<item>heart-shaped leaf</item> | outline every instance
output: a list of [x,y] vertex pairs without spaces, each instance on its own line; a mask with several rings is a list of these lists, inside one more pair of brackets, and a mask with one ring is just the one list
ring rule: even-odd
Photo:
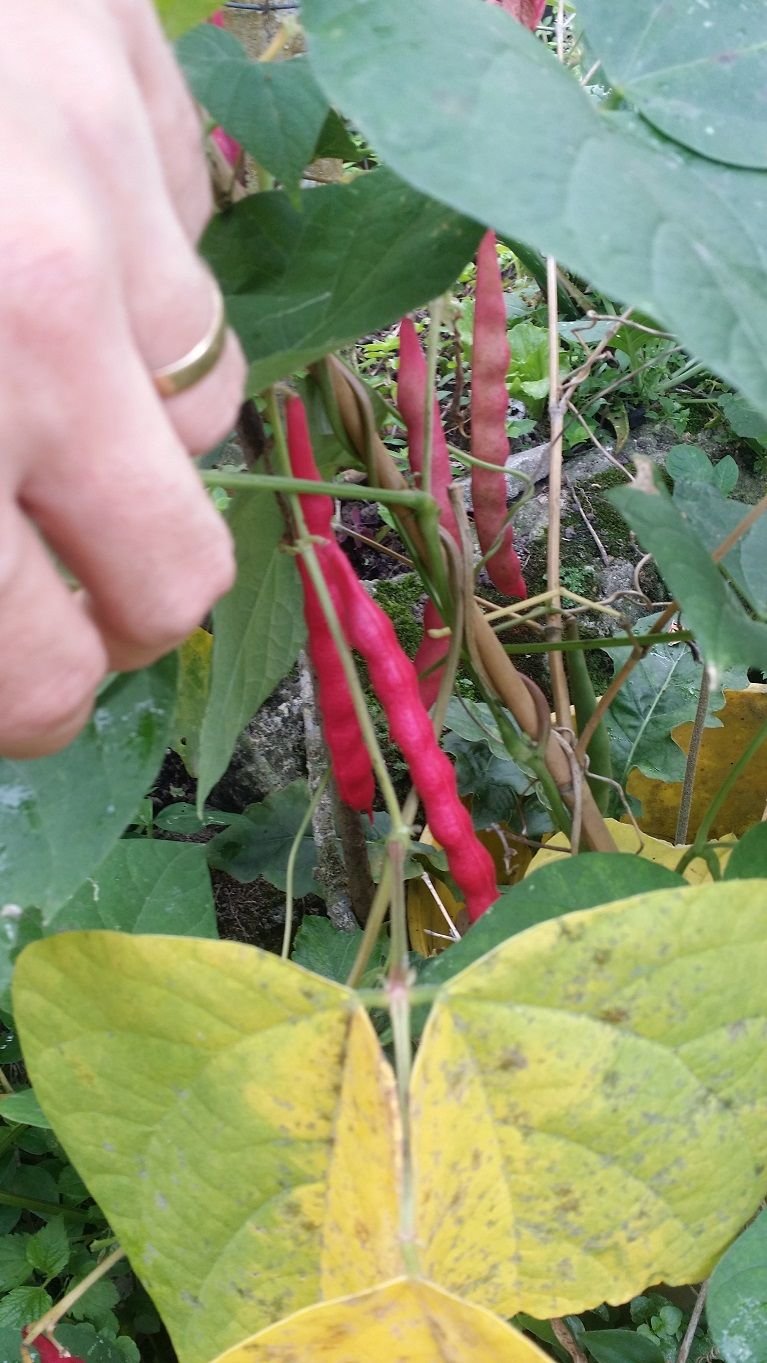
[[[329,1191],[336,1141],[359,1169],[358,1134],[365,1112],[380,1114],[391,1088],[378,1094],[388,1072],[370,1022],[349,991],[253,948],[233,942],[68,932],[39,943],[19,960],[13,993],[26,1059],[42,1107],[159,1308],[183,1363],[203,1363],[226,1347],[320,1297],[325,1223],[347,1222],[337,1195]],[[389,1220],[382,1260],[371,1237],[374,1262],[401,1272]],[[387,1215],[396,1218],[397,1199],[383,1165],[379,1173],[389,1191]],[[341,1277],[331,1245],[326,1274]],[[390,1123],[380,1122],[386,1149],[391,1150]],[[359,1273],[368,1263],[356,1243]]]
[[767,970],[767,881],[742,881],[651,893],[540,924],[501,946],[446,985],[429,1019],[413,1075],[412,1102],[417,1219],[424,1275],[506,1316],[522,1310],[541,1318],[584,1310],[604,1300],[621,1303],[657,1280],[685,1283],[705,1278],[717,1255],[758,1206],[767,1186],[767,1006],[763,984]]

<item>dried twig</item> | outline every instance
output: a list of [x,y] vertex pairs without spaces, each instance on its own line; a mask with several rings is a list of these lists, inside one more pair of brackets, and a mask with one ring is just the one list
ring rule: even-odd
[[687,1329],[683,1338],[677,1357],[677,1363],[686,1363],[691,1349],[695,1334],[701,1318],[711,1279],[707,1279],[700,1287]]
[[[560,642],[562,635],[561,597],[560,592],[561,552],[562,453],[564,406],[560,385],[557,278],[557,267],[554,257],[547,257],[547,291],[549,358],[549,404],[550,426],[549,481],[549,516],[547,540],[547,586],[551,596],[552,611],[547,624],[546,637],[553,642]],[[557,723],[563,728],[570,723],[570,700],[564,663],[560,653],[554,649],[548,658]]]
[[587,515],[582,504],[575,487],[571,481],[567,479],[567,486],[579,513],[589,533],[594,541],[603,563],[605,567],[609,566],[610,560],[602,542]]

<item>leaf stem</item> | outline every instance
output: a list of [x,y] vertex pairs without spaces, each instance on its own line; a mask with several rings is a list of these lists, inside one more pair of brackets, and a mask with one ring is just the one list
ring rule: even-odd
[[700,855],[708,839],[708,834],[715,819],[734,786],[758,750],[767,738],[767,722],[765,722],[747,747],[736,760],[711,801],[702,819],[694,840],[674,869],[681,875],[688,865]]
[[288,858],[286,872],[285,920],[281,953],[281,958],[286,960],[289,958],[292,933],[295,868],[302,841],[329,781],[331,771],[327,769],[323,774],[317,785],[294,837]]
[[675,845],[684,845],[687,841],[692,799],[699,756],[709,707],[710,689],[707,670],[703,667],[698,700],[689,746],[674,840]]
[[285,494],[324,493],[341,500],[377,501],[386,504],[407,506],[417,513],[431,515],[436,519],[438,509],[430,497],[423,492],[408,489],[399,491],[382,488],[373,488],[356,484],[326,481],[315,481],[296,478],[289,474],[261,474],[222,470],[201,470],[199,476],[206,487],[259,492],[266,491]]

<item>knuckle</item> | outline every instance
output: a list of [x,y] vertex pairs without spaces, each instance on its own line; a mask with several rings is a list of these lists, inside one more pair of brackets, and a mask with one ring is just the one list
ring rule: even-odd
[[100,265],[103,251],[95,221],[81,206],[65,211],[62,204],[62,212],[47,212],[33,235],[3,233],[0,250],[4,264],[5,304],[17,335],[21,334],[25,341],[47,346],[60,340],[62,325],[69,333],[82,325],[83,313],[97,304],[101,282]]

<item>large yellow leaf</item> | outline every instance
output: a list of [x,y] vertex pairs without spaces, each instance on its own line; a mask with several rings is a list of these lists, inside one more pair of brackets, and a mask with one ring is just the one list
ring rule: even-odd
[[229,1350],[217,1363],[546,1363],[548,1356],[518,1332],[488,1312],[459,1299],[424,1281],[401,1279],[360,1294],[305,1310]]
[[[336,1128],[346,1149],[357,1134],[360,1179],[379,1173],[365,1156],[365,1116],[377,1117],[390,1101],[390,1080],[370,1021],[349,991],[254,948],[232,942],[71,932],[37,943],[19,959],[14,987],[15,1009],[35,1090],[73,1162],[106,1214],[164,1318],[182,1363],[201,1363],[238,1340],[320,1297],[326,1201],[338,1220],[338,1196],[328,1184],[345,1176],[333,1151]],[[396,1240],[377,1252],[373,1186],[362,1206],[371,1241],[370,1255],[361,1254],[358,1278],[399,1269]],[[390,1131],[385,1126],[373,1156],[382,1158],[383,1196],[393,1197],[385,1160],[395,1159]],[[382,1216],[379,1241],[396,1221],[396,1207]]]
[[[648,834],[643,831],[639,834],[633,825],[608,818],[606,824],[619,852],[634,854],[672,870],[677,866],[687,848]],[[569,840],[564,833],[556,833],[548,841],[545,847],[534,856],[525,874],[532,875],[541,867],[556,860],[561,861],[569,851]],[[702,858],[696,858],[684,871],[684,877],[691,885],[711,881],[711,873],[707,864]],[[729,850],[720,848],[716,853],[722,870],[726,864],[730,854]]]
[[[735,761],[767,720],[767,686],[753,684],[744,691],[725,691],[726,705],[717,714],[722,726],[704,730],[696,774],[690,820],[690,836],[694,835],[704,813]],[[720,809],[712,831],[714,838],[730,832],[740,835],[762,818],[767,800],[767,743],[758,750]],[[681,783],[662,782],[646,777],[636,768],[630,775],[627,785],[628,792],[642,802],[642,826],[658,838],[673,839],[682,788]],[[672,733],[673,740],[687,753],[689,749],[692,724],[676,726]]]
[[540,1318],[627,1299],[661,1277],[673,1282],[698,1281],[757,1206],[767,1187],[767,882],[745,881],[656,892],[550,921],[514,937],[446,984],[427,1026],[413,1076],[413,1151],[422,1273],[504,1315],[523,1309]]

